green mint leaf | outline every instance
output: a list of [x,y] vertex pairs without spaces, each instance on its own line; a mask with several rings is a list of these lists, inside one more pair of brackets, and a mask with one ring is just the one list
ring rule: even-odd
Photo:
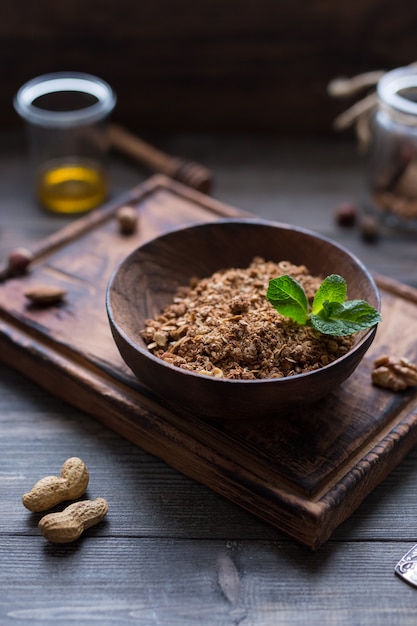
[[318,315],[322,320],[327,320],[331,317],[333,309],[332,302],[331,304],[328,300],[324,300],[323,304],[321,309],[319,309],[318,313],[314,313],[314,315]]
[[326,301],[342,303],[346,300],[347,292],[347,287],[346,282],[339,274],[332,274],[325,279],[320,286],[315,295],[312,306],[312,314],[319,314],[320,309],[322,309]]
[[362,300],[353,300],[342,303],[338,302],[326,302],[325,307],[317,314],[311,314],[311,324],[315,329],[324,334],[339,336],[349,335],[364,330],[377,324],[381,319],[379,312],[366,302]]
[[279,313],[284,316],[289,317],[301,325],[305,324],[308,319],[308,300],[303,288],[295,279],[288,275],[284,275],[273,279],[269,283],[266,298]]

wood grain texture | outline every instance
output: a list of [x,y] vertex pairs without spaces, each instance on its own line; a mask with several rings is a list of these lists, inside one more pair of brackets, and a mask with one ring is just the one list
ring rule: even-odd
[[[342,550],[326,550],[323,556],[307,555],[299,548],[293,548],[281,541],[247,541],[231,542],[226,547],[224,541],[209,540],[204,543],[184,540],[137,538],[111,538],[108,528],[106,540],[92,536],[78,548],[60,547],[45,550],[36,537],[19,538],[21,554],[30,555],[11,567],[6,565],[1,575],[4,592],[0,601],[0,614],[4,614],[4,607],[8,606],[7,618],[12,623],[46,623],[57,620],[66,625],[74,621],[83,625],[97,621],[108,624],[153,624],[156,615],[163,626],[190,626],[194,624],[233,624],[246,622],[266,626],[285,626],[293,620],[295,611],[301,616],[308,613],[315,622],[332,626],[346,626],[362,622],[373,602],[373,620],[380,626],[407,626],[413,623],[413,590],[408,588],[399,596],[396,592],[396,581],[382,575],[397,558],[396,550],[405,552],[407,545],[403,543],[387,547],[382,554],[377,544],[354,543],[348,553]],[[219,559],[226,553],[240,579],[231,603],[219,582]],[[343,592],[335,593],[322,576],[329,567],[342,574],[352,567],[358,568],[355,584],[346,577]],[[363,561],[363,553],[379,567],[373,570],[374,585],[369,584],[370,569],[356,566]],[[3,559],[8,551],[19,552],[15,541],[8,540],[0,553]],[[48,562],[56,562],[47,590],[40,581],[51,572]],[[26,582],[15,591],[9,581],[19,575]],[[80,572],[72,585],[68,584],[67,568]],[[94,564],[94,576],[85,566],[86,560]],[[163,551],[165,559],[155,559],[156,549]],[[11,592],[14,598],[13,607],[6,600]],[[167,562],[176,562],[175,571],[167,567]],[[353,593],[355,598],[354,605],[350,597]],[[259,570],[263,573],[260,585]]]
[[[172,404],[164,395],[151,391],[130,372],[117,353],[104,312],[104,295],[108,280],[120,260],[140,242],[175,225],[214,220],[222,213],[231,215],[239,212],[162,177],[157,177],[131,192],[141,221],[141,230],[128,239],[118,234],[114,218],[118,201],[72,224],[70,239],[66,228],[62,237],[62,247],[57,246],[59,232],[51,240],[51,252],[47,254],[48,244],[40,245],[41,254],[27,276],[6,280],[0,289],[2,361],[20,370],[52,393],[95,416],[105,424],[187,475],[217,491],[310,547],[318,548],[417,442],[417,422],[412,407],[415,391],[396,396],[370,386],[370,372],[374,356],[395,349],[412,360],[416,360],[412,340],[416,333],[414,289],[404,286],[398,295],[391,281],[389,294],[382,293],[384,323],[372,349],[349,379],[322,401],[291,415],[270,415],[254,420],[225,422],[213,416],[205,418],[194,412]],[[68,291],[68,304],[42,309],[26,304],[24,293],[29,285],[46,281],[65,287]],[[400,310],[403,320],[397,324]]]
[[[38,537],[36,525],[39,516],[33,516],[22,507],[21,496],[39,478],[59,469],[62,460],[75,453],[87,461],[91,473],[87,497],[102,495],[110,500],[111,507],[109,518],[114,520],[111,534],[116,537],[125,536],[163,538],[233,540],[280,540],[298,550],[298,546],[278,531],[211,490],[186,477],[70,405],[61,401],[12,369],[0,364],[0,371],[4,389],[0,399],[1,451],[1,489],[5,496],[0,501],[0,537],[12,536],[22,537],[27,534]],[[414,541],[415,532],[410,520],[414,515],[415,470],[417,466],[417,453],[415,449],[363,503],[358,511],[335,532],[333,545],[348,541]],[[330,541],[323,549],[325,554],[332,544]]]
[[141,3],[123,0],[118,3],[74,0],[60,12],[51,0],[41,0],[23,11],[18,4],[6,0],[3,6],[0,30],[0,48],[2,55],[2,91],[0,97],[0,123],[3,128],[19,122],[11,106],[13,95],[23,82],[39,74],[66,69],[91,72],[108,80],[119,96],[115,118],[141,134],[151,131],[189,130],[200,131],[253,131],[303,134],[331,133],[332,121],[347,104],[327,97],[327,83],[337,75],[349,76],[368,70],[389,69],[415,61],[414,35],[417,18],[417,8],[413,0],[401,0],[395,4],[382,0],[353,0],[350,4],[301,0],[295,3],[262,0],[256,4],[234,0],[202,0],[198,5],[188,0],[181,0],[174,5],[166,0]]
[[[395,563],[416,543],[417,453],[415,447],[317,552],[306,550],[277,530],[202,485],[186,477],[78,409],[48,393],[15,370],[0,363],[0,622],[5,624],[41,626],[58,622],[63,626],[100,623],[104,626],[136,625],[229,626],[238,624],[256,626],[415,626],[415,591],[393,574]],[[333,209],[341,200],[363,198],[363,167],[353,144],[318,141],[277,141],[273,138],[174,135],[159,136],[160,144],[173,153],[190,155],[209,166],[216,174],[215,197],[267,218],[275,218],[315,229],[350,247],[372,270],[417,287],[415,268],[415,236],[385,230],[376,246],[363,243],[356,230],[338,229],[333,220]],[[36,520],[22,508],[20,497],[39,477],[57,470],[66,457],[77,454],[84,458],[91,471],[89,497],[108,496],[110,507],[108,522],[79,544],[50,551],[36,530]],[[0,146],[0,252],[3,259],[14,245],[33,246],[71,220],[53,217],[38,210],[27,182],[23,136],[2,132]],[[239,575],[238,602],[232,607],[219,586],[218,558],[229,556]],[[115,158],[110,163],[115,196],[134,186],[146,175]]]

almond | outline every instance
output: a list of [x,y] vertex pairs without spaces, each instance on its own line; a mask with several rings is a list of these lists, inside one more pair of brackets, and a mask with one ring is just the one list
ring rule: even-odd
[[61,287],[48,285],[37,285],[28,289],[24,293],[25,297],[32,301],[33,303],[41,305],[47,305],[57,303],[63,299],[67,293],[67,291]]

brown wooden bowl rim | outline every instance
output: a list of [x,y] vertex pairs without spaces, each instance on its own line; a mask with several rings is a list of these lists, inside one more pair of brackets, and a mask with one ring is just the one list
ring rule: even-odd
[[318,239],[327,243],[349,256],[366,277],[374,292],[377,304],[376,308],[380,312],[381,304],[379,291],[375,281],[370,272],[360,259],[344,246],[327,237],[305,228],[284,223],[269,220],[248,218],[224,218],[213,222],[192,224],[184,227],[174,228],[143,243],[130,253],[117,267],[109,280],[106,292],[106,308],[109,319],[114,328],[120,335],[134,350],[139,352],[146,358],[161,366],[173,371],[215,383],[239,385],[279,384],[283,385],[291,381],[301,380],[315,376],[325,376],[326,371],[342,365],[345,360],[349,360],[356,353],[361,350],[365,343],[371,344],[376,333],[378,324],[364,331],[360,331],[359,335],[363,334],[348,352],[326,365],[314,370],[279,378],[247,379],[232,379],[211,377],[191,370],[186,370],[171,364],[157,357],[144,347],[131,339],[115,319],[111,302],[111,294],[118,274],[122,267],[130,263],[140,250],[160,239],[187,230],[228,223],[268,226],[281,230],[289,230]]

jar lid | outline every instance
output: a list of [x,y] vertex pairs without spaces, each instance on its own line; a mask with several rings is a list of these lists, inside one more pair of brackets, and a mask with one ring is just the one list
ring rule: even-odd
[[383,103],[402,113],[412,115],[417,115],[417,67],[405,67],[396,69],[386,73],[379,81],[377,87],[377,92],[380,99]]
[[116,101],[116,97],[109,84],[99,78],[88,74],[76,72],[59,72],[39,76],[25,83],[19,90],[14,99],[14,107],[18,114],[28,122],[39,126],[68,128],[78,125],[95,123],[106,117],[114,108]]

